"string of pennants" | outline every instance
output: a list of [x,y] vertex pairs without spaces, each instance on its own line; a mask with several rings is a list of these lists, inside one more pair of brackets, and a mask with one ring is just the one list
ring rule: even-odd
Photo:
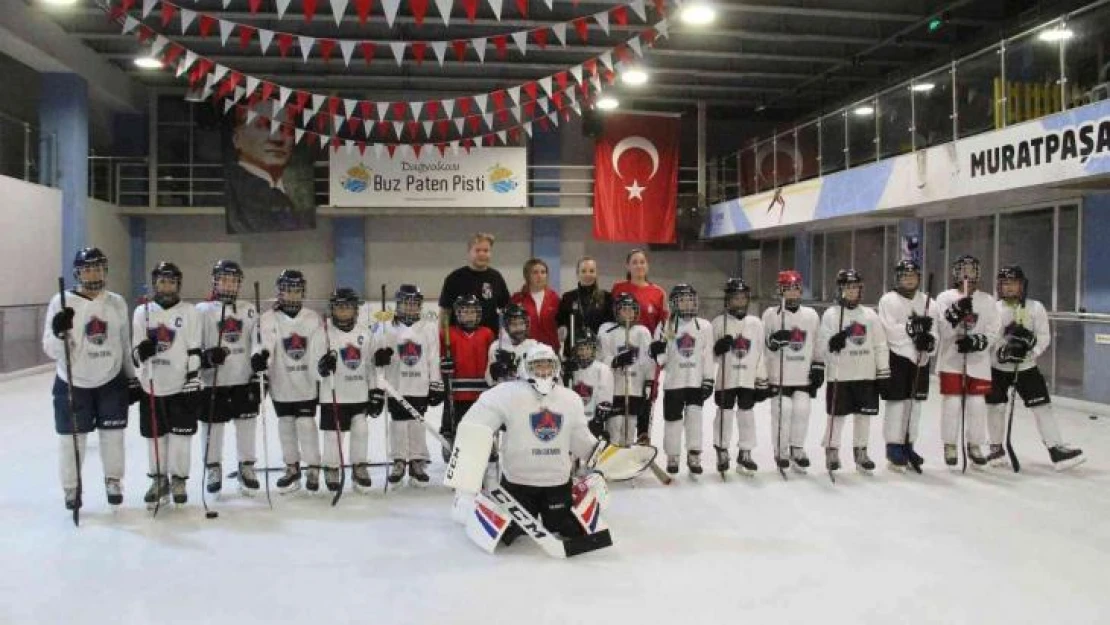
[[[304,62],[308,62],[315,50],[326,63],[334,57],[337,50],[348,68],[357,51],[367,65],[372,63],[380,50],[389,49],[397,65],[402,65],[408,54],[420,66],[431,50],[441,67],[449,57],[449,48],[458,62],[463,63],[472,49],[479,63],[484,63],[488,47],[492,44],[498,59],[506,58],[511,40],[522,57],[526,55],[530,44],[545,50],[550,43],[566,47],[568,26],[574,30],[583,44],[588,43],[590,23],[595,24],[608,36],[612,24],[628,26],[630,10],[643,23],[649,23],[644,0],[634,0],[608,10],[543,27],[490,36],[459,39],[391,41],[316,37],[261,28],[191,10],[168,0],[120,0],[112,10],[112,18],[124,16],[141,1],[141,19],[145,21],[158,6],[162,29],[167,29],[177,16],[181,34],[186,35],[195,24],[197,34],[202,37],[217,37],[225,48],[234,37],[240,48],[246,50],[256,38],[263,56],[274,46],[282,58],[287,57],[296,45]],[[653,0],[656,12],[660,18],[664,15],[664,0]],[[423,3],[426,9],[427,0],[410,0],[410,5]],[[383,0],[383,5],[393,1],[394,13],[399,0]],[[387,12],[387,19],[392,28],[393,20]],[[500,10],[500,0],[491,0],[491,4],[496,3]],[[332,0],[333,5],[343,0]]]

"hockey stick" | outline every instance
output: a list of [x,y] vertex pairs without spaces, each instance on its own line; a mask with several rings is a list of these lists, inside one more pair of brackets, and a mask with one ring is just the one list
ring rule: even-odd
[[[968,462],[966,427],[966,410],[968,387],[968,355],[965,351],[963,355],[961,384],[960,427],[959,437],[962,456],[962,473],[966,473]],[[964,276],[961,292],[961,297],[971,297],[968,293],[968,279]],[[962,338],[968,337],[968,329],[965,320],[961,320]]]
[[[778,395],[777,399],[779,418],[776,430],[775,455],[775,463],[782,479],[788,480],[784,467],[780,464],[778,456],[782,453],[781,441],[782,433],[782,424],[785,418],[783,411],[783,396],[785,388],[784,381],[784,361],[785,357],[784,346],[779,346],[779,376]],[[779,314],[780,322],[780,330],[785,330],[785,294],[780,292],[780,310]]]
[[[621,431],[623,435],[622,442],[635,440],[635,427],[633,424],[633,432],[631,437],[626,430],[631,416],[632,420],[636,417],[630,413],[632,413],[630,402],[631,370],[631,365],[624,368],[623,374],[624,380],[624,397],[623,414],[621,417],[623,420]],[[631,321],[629,320],[624,323],[625,335],[625,350],[631,350],[630,335]]]
[[[837,407],[837,399],[839,383],[840,369],[840,356],[837,352],[834,363],[837,377],[831,381],[832,386],[831,397],[831,401],[827,408],[828,415],[826,444],[825,446],[827,455],[831,445],[834,417]],[[839,310],[837,330],[838,333],[843,331],[844,303],[843,293],[840,293],[841,301],[839,305]],[[833,469],[826,458],[826,466],[830,481],[834,484],[836,482]]]
[[[162,490],[163,482],[163,476],[159,445],[159,437],[154,386],[154,366],[157,360],[153,357],[150,361],[150,377],[148,397],[155,461],[155,486],[156,498],[152,518],[156,518],[163,496]],[[146,338],[149,339],[151,327],[150,322],[150,297],[145,295],[144,308],[144,314],[146,326]]]
[[[209,421],[206,428],[203,460],[204,466],[208,468],[211,433],[216,418],[215,413],[216,397],[218,390],[218,377],[220,365],[216,363],[213,368],[213,379],[209,404],[208,417]],[[227,305],[221,301],[221,310],[217,330],[217,350],[221,349],[226,309]],[[218,512],[209,509],[206,497],[207,485],[203,485],[201,489],[201,497],[206,519],[213,519],[218,517]]]
[[[263,455],[268,463],[269,459],[268,446],[268,437],[265,419],[265,409],[266,391],[265,374],[261,372],[258,374],[259,382],[259,425],[262,429],[263,445]],[[256,348],[262,346],[261,323],[260,292],[259,281],[254,281],[254,297],[256,320]],[[272,503],[269,477],[264,472],[265,490],[268,506],[272,510]]]
[[[724,421],[724,413],[720,402],[717,402],[717,410],[718,432],[717,438],[727,453],[730,441],[723,441]],[[723,402],[725,389],[725,364],[728,354],[727,352],[721,355],[721,360],[719,368],[718,385],[721,395],[721,399]],[[722,319],[723,324],[723,336],[728,336],[728,320],[729,316],[728,303],[728,295],[726,292],[724,303],[724,307]],[[719,471],[720,476],[722,480],[727,482],[727,468]],[[720,461],[717,466],[720,467]]]
[[523,531],[539,545],[542,550],[550,556],[561,559],[567,558],[613,545],[608,529],[595,533],[561,540],[554,537],[533,515],[499,484],[488,490],[489,497],[501,506],[504,510]]
[[[1018,377],[1020,373],[1019,367],[1024,359],[1014,364],[1013,377],[1013,388],[1010,395],[1009,402],[1005,443],[1006,451],[1009,457],[1013,471],[1017,474],[1020,470],[1020,464],[1013,447],[1011,438],[1012,432],[1013,420],[1016,404],[1016,399],[1018,392]],[[1015,318],[1019,325],[1023,325],[1025,309],[1024,304],[1024,293],[1021,306],[1015,313]]]
[[[455,412],[453,392],[452,374],[443,376],[444,389],[445,395],[444,407],[441,413],[441,421],[440,430],[450,430],[453,437],[454,425],[454,416]],[[442,322],[442,331],[445,349],[447,358],[451,358],[450,315],[446,315]],[[441,441],[441,442],[446,440],[441,431],[434,432]],[[447,454],[450,454],[451,444],[443,444]],[[446,463],[449,457],[443,457]]]
[[[337,398],[335,377],[338,375],[338,371],[333,371],[330,376],[331,396],[331,403],[336,436],[337,448],[339,459],[339,474],[340,480],[338,489],[332,499],[331,504],[334,508],[338,502],[342,495],[345,486],[346,474],[342,442],[341,420],[340,418]],[[324,329],[327,353],[333,353],[331,348],[330,337],[328,330],[328,320],[326,316],[324,318]]]
[[[661,365],[656,364],[654,377],[655,381],[653,385],[647,407],[648,413],[648,430],[649,438],[640,444],[650,444],[650,434],[653,424],[654,410],[653,412],[654,401],[658,394],[658,390],[660,374],[663,368]],[[658,479],[665,485],[669,485],[673,482],[673,478],[661,467],[654,460],[649,466],[654,476]],[[679,319],[677,313],[674,317],[674,324],[669,328],[665,325],[664,337],[668,344],[673,340],[676,333]]]
[[[73,383],[70,341],[70,334],[67,330],[61,338],[63,343],[65,364],[67,398],[71,430],[71,438],[74,454],[77,484],[76,489],[76,496],[72,512],[72,520],[75,526],[79,528],[80,520],[79,510],[82,504],[83,490],[83,482],[81,472],[81,462],[77,430],[77,417],[75,411],[75,403],[72,388]],[[66,308],[65,285],[64,277],[59,276],[58,285],[61,309],[64,314]]]
[[[385,454],[386,461],[390,460],[390,442],[392,417],[389,413],[387,406],[382,409],[386,414],[384,438]],[[386,284],[382,283],[380,289],[380,308],[382,313],[386,312]],[[390,466],[392,465],[387,465],[385,478],[383,480],[383,494],[388,493]],[[384,337],[387,332],[384,319],[382,322],[382,333]]]
[[[910,434],[913,411],[913,403],[915,402],[918,388],[919,371],[923,364],[922,360],[924,356],[927,362],[927,352],[923,354],[919,352],[915,364],[915,368],[911,385],[911,393],[907,403],[909,408],[906,414],[904,444],[904,448],[908,451],[911,445]],[[928,317],[930,300],[933,283],[933,274],[930,272],[927,282],[925,296],[924,316]],[[916,473],[921,474],[922,472],[920,464],[913,461],[911,456],[907,453],[907,461]]]

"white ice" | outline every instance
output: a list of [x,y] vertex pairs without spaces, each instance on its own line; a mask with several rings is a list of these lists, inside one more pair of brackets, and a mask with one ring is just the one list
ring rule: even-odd
[[[77,529],[62,506],[49,392],[52,375],[43,374],[1,384],[0,455],[0,623],[135,624],[166,623],[291,623],[307,625],[359,622],[378,625],[472,623],[668,623],[797,623],[1090,624],[1110,622],[1110,595],[1105,577],[1110,554],[1110,431],[1105,420],[1057,407],[1065,438],[1085,449],[1090,461],[1070,472],[1054,473],[1028,412],[1019,407],[1013,440],[1024,466],[1021,475],[1000,469],[954,474],[941,466],[936,399],[929,401],[920,448],[926,457],[924,476],[885,471],[879,419],[872,420],[871,453],[881,467],[872,477],[852,472],[849,457],[834,486],[816,465],[806,477],[791,473],[785,482],[771,467],[767,403],[758,406],[760,474],[750,479],[732,474],[722,483],[707,452],[708,471],[696,482],[684,473],[668,488],[647,475],[613,488],[612,505],[606,512],[615,546],[566,561],[551,560],[525,538],[491,556],[477,549],[449,517],[451,495],[440,486],[419,490],[406,486],[381,494],[382,467],[374,469],[375,491],[370,496],[347,493],[334,509],[325,495],[274,495],[274,510],[267,509],[264,497],[244,499],[227,480],[217,520],[205,520],[200,503],[200,437],[196,437],[189,503],[181,509],[165,508],[153,520],[140,501],[147,484],[145,454],[132,413],[124,507],[114,514],[105,503],[94,436],[85,465],[86,504]],[[820,467],[824,416],[813,416],[808,452]],[[270,465],[279,465],[278,439],[272,418],[269,425]],[[233,438],[226,446],[225,464],[233,462]],[[712,407],[707,405],[705,432],[710,436]],[[383,443],[378,437],[371,444],[380,456]]]

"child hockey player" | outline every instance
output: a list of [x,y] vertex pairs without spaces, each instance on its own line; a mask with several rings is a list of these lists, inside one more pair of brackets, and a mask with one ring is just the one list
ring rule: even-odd
[[[528,314],[524,308],[516,304],[510,304],[502,313],[502,329],[497,341],[489,346],[487,357],[488,365],[485,375],[486,384],[492,387],[503,381],[517,378],[519,363],[528,350],[537,342],[529,337],[530,325]],[[507,345],[505,340],[507,336],[509,340]]]
[[[152,299],[136,307],[132,321],[133,358],[138,369],[140,382],[149,395],[140,405],[140,434],[150,440],[150,473],[152,483],[143,500],[152,508],[171,493],[175,504],[187,503],[186,485],[191,464],[191,441],[197,430],[197,415],[201,383],[200,379],[202,328],[195,306],[179,301],[183,274],[174,263],[160,262],[151,273]],[[172,481],[167,483],[167,473]]]
[[258,318],[253,304],[237,300],[244,273],[237,262],[219,259],[212,269],[212,299],[196,306],[203,328],[202,378],[205,388],[200,399],[200,420],[204,422],[206,458],[206,488],[209,493],[219,493],[222,488],[222,465],[225,423],[234,420],[236,432],[239,486],[244,495],[252,496],[261,488],[255,469],[257,420],[260,404],[258,380],[252,366],[252,354],[257,350],[254,345]]
[[303,274],[299,270],[286,269],[277,277],[275,307],[261,315],[262,350],[252,358],[252,366],[268,365],[268,377],[271,398],[278,421],[285,473],[274,483],[281,493],[297,491],[301,484],[301,459],[307,463],[305,486],[311,493],[319,490],[320,447],[315,418],[317,402],[317,386],[315,372],[310,366],[309,350],[319,341],[323,341],[321,320],[317,312],[302,307],[306,284]]
[[611,368],[614,381],[613,402],[613,411],[605,425],[612,443],[625,446],[632,446],[636,440],[637,423],[641,415],[650,412],[651,406],[648,400],[652,392],[655,363],[650,357],[651,333],[646,327],[638,323],[640,310],[639,305],[631,294],[626,293],[617,297],[614,302],[614,313],[615,321],[603,323],[598,330],[599,360]]
[[796,470],[803,472],[811,465],[804,449],[809,423],[811,398],[815,397],[824,380],[824,365],[812,359],[820,321],[815,309],[800,304],[803,293],[801,274],[794,270],[779,271],[777,282],[781,305],[764,310],[762,319],[767,337],[766,344],[770,352],[767,367],[771,407],[775,462],[780,470],[789,467],[792,459]]
[[988,460],[1003,466],[1008,464],[1003,446],[1006,435],[1007,407],[1012,386],[1033,414],[1038,431],[1057,470],[1061,470],[1081,464],[1085,460],[1081,450],[1065,445],[1052,409],[1046,382],[1035,361],[1050,345],[1051,335],[1045,308],[1039,301],[1027,298],[1028,280],[1020,266],[1003,266],[997,273],[997,307],[1002,336],[991,353],[991,367],[992,387],[986,398],[988,409],[988,432],[991,444]]
[[[450,416],[442,420],[440,432],[449,443],[454,440],[455,427],[484,390],[489,386],[484,376],[487,369],[489,349],[495,338],[492,330],[482,324],[482,306],[478,298],[472,295],[456,297],[453,308],[455,323],[444,329],[441,338],[441,374],[450,381],[451,393]],[[448,449],[443,449],[444,462],[449,459],[450,453]]]
[[825,438],[827,470],[831,472],[840,469],[839,449],[845,416],[853,415],[853,449],[856,468],[868,474],[876,467],[867,452],[871,416],[878,414],[879,398],[886,398],[889,382],[889,353],[884,330],[874,309],[862,305],[863,279],[855,269],[845,269],[837,273],[837,303],[824,312],[814,355],[815,362],[825,362],[828,378],[826,389],[826,411],[829,416]]
[[700,454],[702,447],[702,405],[711,395],[714,387],[713,330],[709,321],[698,317],[698,297],[693,287],[687,284],[679,284],[672,289],[670,295],[671,312],[676,318],[659,327],[655,341],[650,346],[650,354],[665,370],[663,409],[665,423],[664,438],[664,450],[667,455],[667,472],[673,474],[678,472],[683,433],[685,431],[688,470],[695,475],[702,474]]
[[[78,459],[84,460],[87,435],[94,430],[98,430],[100,455],[103,468],[107,501],[112,506],[122,505],[122,482],[124,470],[124,436],[128,419],[128,406],[141,396],[130,355],[131,348],[126,301],[119,295],[106,290],[107,258],[99,248],[83,248],[76,253],[72,265],[77,287],[66,294],[64,302],[59,294],[52,298],[47,311],[42,343],[46,355],[57,361],[56,374],[52,392],[56,432],[59,436],[60,472],[66,509],[72,510],[82,505],[78,491]],[[64,340],[69,342],[73,381],[67,379]],[[71,385],[75,414],[71,414],[68,398]],[[79,449],[74,450],[73,437],[75,427]]]
[[[393,320],[382,325],[382,331],[374,337],[374,364],[385,378],[414,407],[422,414],[426,414],[428,407],[441,405],[445,398],[440,369],[440,356],[438,331],[434,321],[422,319],[423,296],[419,288],[411,284],[402,284],[395,293],[395,313]],[[423,425],[412,417],[396,400],[390,398],[388,402],[390,447],[392,464],[387,478],[390,483],[400,483],[407,469],[412,483],[425,484],[430,480],[425,468],[430,457]]]
[[993,297],[979,290],[980,266],[978,259],[965,254],[951,264],[951,287],[936,298],[938,313],[943,315],[945,322],[939,324],[939,344],[937,368],[943,400],[942,409],[942,434],[945,462],[950,468],[957,465],[960,428],[964,427],[967,444],[966,454],[978,467],[988,463],[979,446],[985,442],[986,395],[990,392],[991,359],[987,349],[998,339],[1000,328],[998,313]]
[[728,471],[730,464],[728,449],[731,441],[733,417],[737,424],[739,443],[737,471],[741,473],[752,473],[759,468],[750,455],[756,443],[756,432],[753,409],[756,402],[762,401],[769,396],[764,349],[764,327],[759,318],[747,315],[751,289],[741,278],[729,278],[724,287],[726,312],[713,319],[714,355],[720,362],[715,370],[719,372],[723,368],[723,377],[718,374],[715,402],[718,408],[714,423],[714,446],[717,457],[717,470],[722,473]]
[[886,400],[883,432],[886,445],[886,457],[892,470],[899,472],[904,471],[907,463],[919,469],[924,459],[913,449],[918,433],[921,407],[929,394],[929,361],[935,352],[940,321],[936,306],[928,294],[920,292],[921,272],[919,265],[913,260],[901,260],[895,268],[895,288],[881,297],[878,306],[878,314],[886,336],[890,354],[890,382]]
[[620,423],[620,432],[611,431],[605,435],[607,425],[612,425],[616,428],[618,419],[610,419],[613,412],[613,394],[614,386],[613,373],[609,367],[596,359],[598,343],[596,337],[587,327],[576,332],[577,336],[574,340],[572,357],[565,362],[567,386],[576,392],[582,398],[585,413],[592,433],[599,437],[606,436],[610,441],[622,442],[614,436],[623,436],[624,424]]

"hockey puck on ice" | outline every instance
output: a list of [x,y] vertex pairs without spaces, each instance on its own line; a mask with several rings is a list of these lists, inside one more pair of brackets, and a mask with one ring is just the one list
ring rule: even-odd
[[210,511],[206,512],[206,518],[209,519],[214,519],[218,517],[218,512],[214,511]]
[[1098,415],[1089,415],[1089,419],[1092,420],[1096,420],[1098,419]]

